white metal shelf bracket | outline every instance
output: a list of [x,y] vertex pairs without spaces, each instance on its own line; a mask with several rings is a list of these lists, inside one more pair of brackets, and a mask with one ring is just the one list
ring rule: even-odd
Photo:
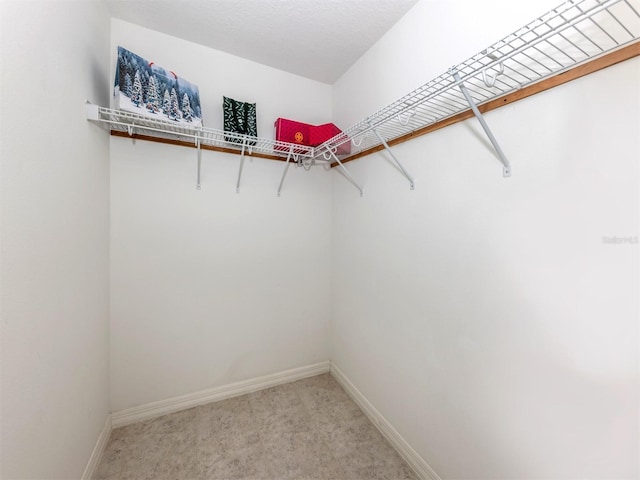
[[[359,191],[361,196],[363,196],[363,189],[355,180],[336,155],[334,150],[328,147],[327,146],[327,151],[329,158],[333,158],[338,164],[348,181],[354,185]],[[326,156],[323,152],[323,154],[326,159]]]
[[[489,127],[470,94],[461,80],[459,73],[455,68],[451,68],[450,72],[472,110],[497,153],[500,161],[503,165],[503,177],[511,177],[511,167],[509,162],[491,131]],[[493,80],[495,83],[495,76]]]
[[413,190],[415,189],[415,181],[411,176],[405,169],[395,156],[387,143],[384,139],[379,133],[375,127],[371,126],[371,128],[374,133],[380,141],[384,147],[387,152],[395,162],[403,174],[407,179],[410,183],[410,189]]
[[197,154],[197,190],[201,190],[201,155],[202,151],[201,146],[201,141],[199,137],[196,137],[195,144],[196,144]]
[[296,163],[298,160],[298,156],[293,153],[293,145],[291,145],[289,151],[286,161],[286,165],[278,188],[277,195],[279,197],[281,196],[281,192],[284,180],[287,174],[291,159],[293,159]]
[[241,153],[241,157],[236,187],[236,193],[240,193],[240,185],[243,169],[245,157],[246,143],[246,138],[244,138],[243,141]]

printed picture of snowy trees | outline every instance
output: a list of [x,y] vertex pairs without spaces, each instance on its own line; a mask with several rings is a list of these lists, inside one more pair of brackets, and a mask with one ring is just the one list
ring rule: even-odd
[[171,72],[164,69],[119,46],[114,89],[115,107],[124,110],[161,119],[184,123],[193,126],[202,126],[202,117],[198,87]]

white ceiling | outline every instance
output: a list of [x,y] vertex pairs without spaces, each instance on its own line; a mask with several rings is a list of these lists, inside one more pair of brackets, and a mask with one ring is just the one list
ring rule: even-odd
[[415,4],[418,0],[105,0],[112,16],[148,28],[325,83],[332,84]]

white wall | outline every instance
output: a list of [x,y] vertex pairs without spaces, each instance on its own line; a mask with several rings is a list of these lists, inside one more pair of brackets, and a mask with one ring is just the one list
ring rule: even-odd
[[80,478],[108,414],[108,243],[109,239],[108,134],[85,120],[84,99],[102,103],[108,102],[109,16],[103,4],[95,1],[2,1],[1,6],[1,188],[1,307],[2,421],[0,471],[1,479]]
[[[381,153],[348,164],[349,170],[365,187],[364,198],[336,172],[333,176],[333,288],[332,360],[444,479],[465,478],[638,478],[639,373],[638,368],[638,245],[606,245],[602,236],[638,236],[638,172],[640,117],[640,61],[635,59],[487,114],[486,118],[513,165],[513,177],[504,180],[499,163],[474,119],[394,147],[395,154],[416,178],[415,192]],[[459,33],[460,38],[480,39],[471,52],[453,36],[453,10],[464,13],[471,2],[454,2],[445,8],[444,2],[421,2],[335,85],[335,121],[349,123],[373,111],[430,78],[421,76],[413,63],[438,58],[433,77],[516,28],[508,28],[489,39],[482,30],[496,10],[475,11],[475,22]],[[384,65],[395,64],[401,76],[375,81]],[[430,9],[450,9],[452,15],[436,16]],[[419,37],[428,31],[435,39],[424,44]],[[442,44],[457,57],[443,59]],[[355,114],[343,107],[353,97]]]
[[[280,199],[276,195],[284,163],[258,159],[246,160],[240,194],[234,192],[240,156],[203,151],[202,191],[196,190],[196,150],[112,137],[111,144],[111,376],[113,411],[328,359],[328,328],[330,316],[330,253],[331,175],[324,171],[290,168]],[[199,85],[206,126],[222,128],[222,94],[257,103],[259,136],[272,137],[273,121],[279,116],[315,123],[331,121],[331,87],[117,20],[112,21],[112,56],[114,66],[116,46],[121,45]]]

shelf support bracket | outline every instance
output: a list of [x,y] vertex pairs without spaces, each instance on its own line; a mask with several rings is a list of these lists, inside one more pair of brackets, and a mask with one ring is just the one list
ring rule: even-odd
[[237,180],[236,189],[236,193],[240,193],[240,185],[243,169],[245,157],[246,141],[246,137],[243,141],[241,153],[241,157],[239,170]]
[[199,137],[196,137],[196,142],[195,140],[197,152],[197,190],[201,190],[201,155],[202,151],[201,146],[201,141]]
[[355,180],[336,155],[334,151],[327,146],[327,151],[329,154],[330,158],[332,158],[336,161],[349,182],[353,184],[359,191],[362,198],[363,194],[363,189]]
[[283,183],[287,174],[291,159],[292,159],[293,156],[295,161],[295,157],[293,153],[293,146],[291,146],[287,157],[286,164],[280,183],[278,188],[277,195],[279,198],[281,196],[281,192],[283,185]]
[[450,72],[465,98],[469,104],[475,116],[478,120],[498,155],[499,159],[503,165],[503,177],[511,177],[511,167],[509,162],[491,131],[483,116],[476,105],[473,99],[464,85],[457,70],[455,69],[450,69]]
[[415,181],[411,176],[405,169],[395,156],[387,143],[384,139],[379,133],[375,127],[371,127],[373,131],[384,147],[388,153],[395,162],[400,169],[402,173],[407,179],[410,183],[410,189],[413,190],[415,189]]

